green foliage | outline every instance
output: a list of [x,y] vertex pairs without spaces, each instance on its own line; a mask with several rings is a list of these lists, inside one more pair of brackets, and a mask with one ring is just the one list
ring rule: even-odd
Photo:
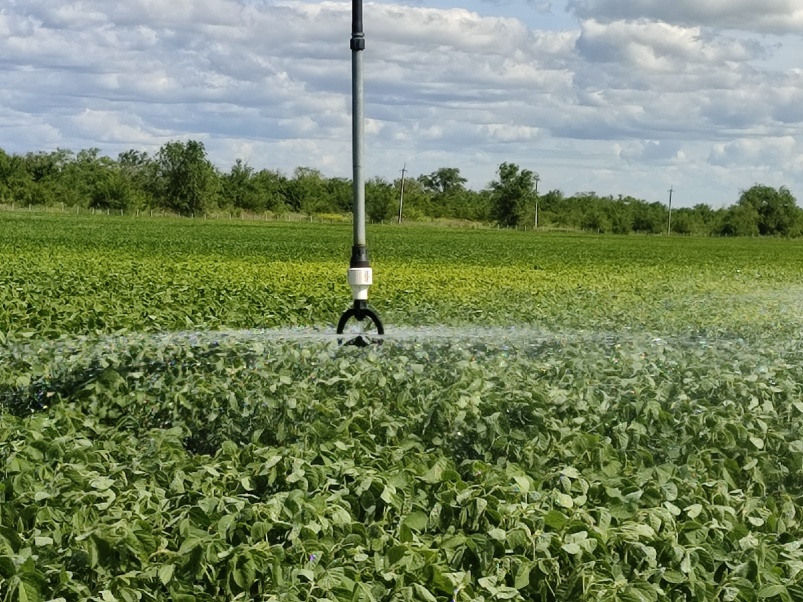
[[672,212],[671,221],[671,230],[673,233],[687,235],[694,233],[694,225],[695,219],[694,210],[687,208],[682,208]]
[[[422,220],[433,213],[430,206],[431,200],[431,194],[418,179],[405,178],[404,185],[403,220]],[[401,194],[401,180],[397,179],[394,183],[395,192],[400,198]]]
[[178,141],[169,142],[162,146],[156,157],[155,185],[165,207],[183,215],[201,214],[217,192],[217,173],[207,157],[205,148],[202,142],[191,140],[185,143]]
[[507,227],[515,227],[519,224],[527,207],[534,202],[535,184],[537,175],[533,172],[511,163],[502,163],[498,169],[498,180],[493,181],[490,186],[491,190],[492,214],[496,222]]
[[[680,331],[740,328],[752,323],[757,330],[776,323],[784,307],[769,293],[799,287],[800,242],[765,239],[610,238],[576,234],[511,232],[385,226],[373,229],[369,235],[376,282],[371,294],[390,324],[537,324],[552,328],[651,329]],[[84,333],[163,330],[275,327],[291,324],[330,324],[337,321],[349,292],[342,269],[349,256],[351,224],[327,224],[118,218],[66,215],[31,215],[0,212],[0,334],[32,332],[55,339],[63,332]],[[756,292],[767,293],[762,306],[749,303]]]
[[288,207],[293,211],[305,213],[309,215],[326,210],[329,206],[328,193],[325,178],[319,170],[306,167],[299,167],[294,170],[293,178],[287,181],[285,191]]
[[398,198],[392,184],[381,178],[372,178],[366,182],[365,191],[365,205],[366,215],[371,222],[380,222],[385,220],[392,219],[398,207]]
[[418,179],[427,190],[434,194],[447,195],[461,192],[465,189],[464,184],[468,181],[461,176],[458,168],[449,168],[443,167],[428,175],[421,175]]
[[581,224],[583,229],[597,232],[598,233],[606,233],[611,231],[612,227],[608,218],[599,207],[595,207],[584,214],[582,223]]
[[343,214],[351,213],[353,206],[353,189],[352,182],[344,178],[329,178],[326,183],[327,193],[329,200],[330,198],[331,207],[335,212]]
[[783,187],[776,190],[768,186],[758,184],[742,192],[738,203],[725,211],[717,228],[717,233],[728,236],[799,236],[803,231],[803,212],[797,207],[795,198],[787,188]]
[[634,205],[632,227],[635,232],[654,234],[660,233],[666,231],[668,216],[668,209],[659,203],[639,203]]
[[253,211],[264,210],[264,204],[261,200],[254,173],[254,169],[238,158],[229,172],[222,177],[223,202],[228,205]]
[[783,359],[800,355],[800,345],[688,338],[654,339],[641,335],[564,335],[525,330],[517,335],[478,331],[468,336],[391,340],[371,351],[338,346],[333,340],[224,333],[73,339],[3,348],[0,398],[14,409],[0,420],[0,564],[5,592],[24,590],[29,599],[181,599],[352,599],[359,593],[380,599],[489,600],[755,600],[785,591],[795,600],[801,591],[800,471],[803,466],[801,365]]
[[287,188],[287,178],[280,172],[273,170],[264,169],[254,174],[253,178],[260,197],[259,206],[259,210],[263,209],[277,213],[284,213],[288,208],[285,192]]
[[[429,207],[426,214],[436,218],[445,217],[482,221],[488,219],[487,203],[474,192],[465,188],[466,179],[461,176],[458,168],[440,168],[431,174],[419,176],[417,183],[421,185],[429,198]],[[411,187],[409,192],[414,194],[415,187]]]
[[738,204],[729,208],[724,214],[721,219],[721,223],[718,229],[718,233],[725,236],[755,236],[759,234],[758,222],[759,220],[759,215],[756,209],[750,205]]
[[[510,231],[371,227],[376,277],[371,296],[390,332],[383,345],[367,349],[339,346],[329,331],[287,329],[290,324],[325,324],[337,318],[350,298],[344,275],[351,226],[26,215],[0,213],[0,600],[253,600],[620,601],[799,600],[803,595],[803,530],[799,509],[803,468],[803,370],[800,241],[544,235]],[[458,328],[406,328],[402,325],[451,324]]]
[[755,221],[755,229],[762,235],[778,235],[782,236],[799,235],[803,224],[803,216],[797,207],[795,198],[786,187],[782,187],[777,190],[765,185],[755,185],[749,189],[744,191],[743,190],[737,206],[744,208],[743,219],[748,215]]
[[[68,150],[11,155],[0,150],[0,202],[27,205],[86,207],[111,210],[164,209],[184,215],[201,214],[213,210],[283,213],[289,211],[309,215],[340,214],[346,218],[352,211],[353,198],[352,181],[341,177],[327,178],[317,169],[298,166],[290,177],[271,169],[256,170],[238,158],[227,172],[219,173],[208,160],[201,142],[167,142],[154,158],[142,151],[131,150],[121,153],[116,161],[101,155],[99,149],[85,149],[76,154]],[[506,162],[499,167],[499,179],[483,190],[468,190],[458,168],[440,167],[431,173],[405,179],[404,217],[408,220],[456,219],[528,229],[535,221],[535,173]],[[803,234],[803,215],[789,189],[756,185],[743,193],[736,206],[715,211],[705,204],[676,210],[677,221],[672,233],[693,235],[751,236],[755,235],[795,237]],[[565,229],[618,234],[640,233],[655,234],[667,232],[668,207],[628,196],[602,197],[593,192],[580,192],[568,197],[555,188],[539,198],[539,226],[543,229]],[[397,178],[392,184],[392,192],[381,178],[370,178],[366,184],[367,211],[372,221],[385,221],[397,216],[402,181]]]
[[118,173],[128,191],[129,201],[126,208],[141,208],[158,206],[155,196],[158,192],[156,185],[156,164],[147,153],[143,151],[130,150],[119,154],[117,161]]

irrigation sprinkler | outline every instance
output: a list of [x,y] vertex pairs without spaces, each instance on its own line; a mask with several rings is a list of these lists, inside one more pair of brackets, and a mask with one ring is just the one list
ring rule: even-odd
[[[363,27],[363,0],[352,0],[352,30],[350,44],[352,63],[352,147],[353,169],[353,243],[348,273],[348,282],[353,294],[353,305],[341,317],[337,326],[337,334],[343,334],[348,321],[353,318],[366,330],[364,322],[369,322],[368,328],[372,323],[379,335],[384,334],[384,326],[376,313],[368,304],[368,290],[372,282],[372,271],[367,253],[365,227],[365,189],[363,169],[364,150],[363,146],[364,132],[363,52],[365,48],[365,41]],[[359,346],[365,346],[369,341],[360,334],[347,342]]]

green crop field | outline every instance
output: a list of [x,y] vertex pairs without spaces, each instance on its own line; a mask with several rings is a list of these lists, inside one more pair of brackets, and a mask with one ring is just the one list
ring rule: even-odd
[[803,601],[803,242],[775,239],[719,239],[590,235],[386,226],[368,228],[375,281],[370,299],[387,325],[384,343],[363,349],[339,345],[332,327],[351,300],[345,277],[351,237],[349,225],[302,224],[0,213],[0,600],[117,600],[616,601]]

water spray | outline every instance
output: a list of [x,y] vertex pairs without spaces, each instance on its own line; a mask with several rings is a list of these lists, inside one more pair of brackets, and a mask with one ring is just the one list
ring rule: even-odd
[[[384,334],[383,324],[373,309],[368,306],[368,290],[372,283],[372,274],[366,246],[365,221],[365,189],[363,169],[364,109],[363,58],[362,54],[365,48],[365,41],[363,29],[363,0],[352,0],[352,32],[350,42],[352,61],[352,145],[353,167],[353,244],[348,273],[348,282],[353,294],[353,306],[342,315],[337,326],[337,334],[342,334],[348,322],[352,317],[361,324],[366,321],[376,326],[376,333],[380,335]],[[366,339],[358,335],[349,343],[361,346],[367,344]]]

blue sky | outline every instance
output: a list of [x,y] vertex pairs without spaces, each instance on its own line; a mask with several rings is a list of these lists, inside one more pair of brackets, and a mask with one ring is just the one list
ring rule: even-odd
[[[705,202],[716,207],[736,202],[740,191],[756,182],[789,188],[803,206],[803,3],[799,0],[529,0],[431,0],[396,2],[366,2],[366,165],[368,174],[395,179],[404,164],[412,175],[430,173],[440,167],[458,167],[473,188],[481,188],[494,178],[499,163],[509,160],[541,174],[541,188],[629,195],[665,203],[672,185],[678,206]],[[226,0],[10,0],[0,12],[0,146],[10,152],[97,147],[110,156],[131,148],[154,151],[170,139],[201,139],[216,165],[225,170],[239,157],[255,167],[290,171],[297,166],[314,167],[329,176],[350,176],[350,2]]]

